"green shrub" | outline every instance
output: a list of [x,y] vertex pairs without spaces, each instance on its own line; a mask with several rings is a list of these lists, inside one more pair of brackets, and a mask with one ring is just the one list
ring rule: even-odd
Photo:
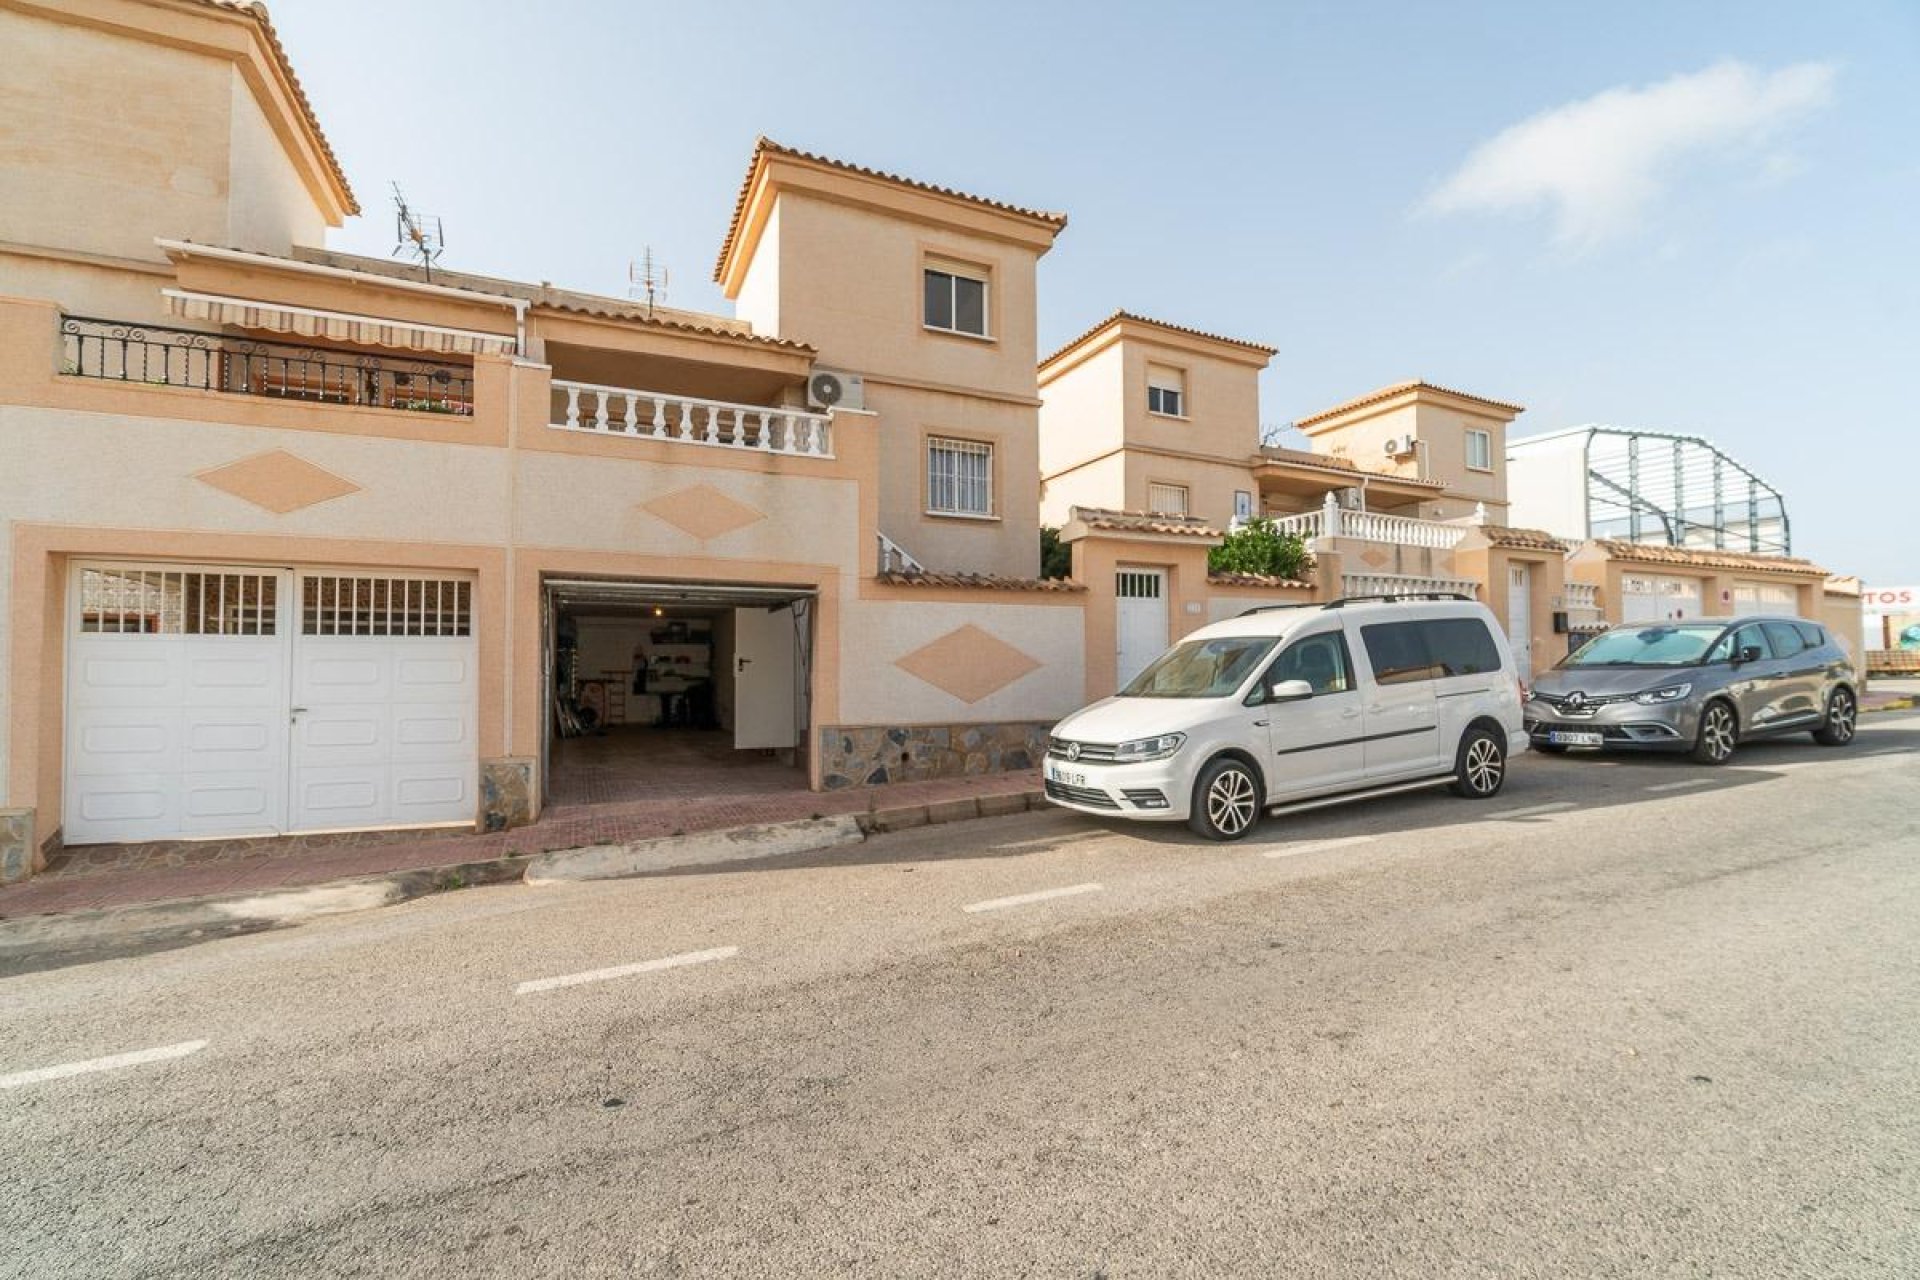
[[1271,519],[1262,517],[1250,520],[1227,535],[1221,545],[1210,550],[1208,560],[1209,571],[1217,573],[1245,573],[1297,580],[1303,579],[1312,572],[1313,562],[1300,535],[1278,531]]

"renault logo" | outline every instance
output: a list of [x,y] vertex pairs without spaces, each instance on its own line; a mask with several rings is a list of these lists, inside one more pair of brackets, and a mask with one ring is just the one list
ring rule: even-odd
[[1576,691],[1569,694],[1564,701],[1565,708],[1571,712],[1579,712],[1586,707],[1587,699],[1584,692]]
[[1076,761],[1080,758],[1081,752],[1081,744],[1077,742],[1071,742],[1067,745],[1066,752],[1066,758],[1070,761]]

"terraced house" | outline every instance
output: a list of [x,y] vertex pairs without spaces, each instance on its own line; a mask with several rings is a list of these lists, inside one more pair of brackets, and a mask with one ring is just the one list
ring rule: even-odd
[[262,8],[207,0],[6,0],[0,17],[0,458],[0,641],[6,655],[0,774],[11,877],[57,845],[365,827],[524,822],[556,795],[600,797],[691,769],[718,791],[738,763],[791,768],[795,786],[823,787],[1030,764],[1047,723],[1078,705],[1083,613],[1073,584],[1039,582],[1035,267],[1066,219],[762,143],[752,153],[714,271],[737,314],[703,315],[326,251],[324,233],[361,209]]

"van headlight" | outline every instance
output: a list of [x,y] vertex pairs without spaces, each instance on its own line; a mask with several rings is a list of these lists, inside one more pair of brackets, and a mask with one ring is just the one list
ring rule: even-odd
[[1150,738],[1123,742],[1115,747],[1114,762],[1122,764],[1161,760],[1170,757],[1178,751],[1185,741],[1185,734],[1177,733]]
[[1634,694],[1634,701],[1642,705],[1658,705],[1680,701],[1688,696],[1692,686],[1688,683],[1680,683]]

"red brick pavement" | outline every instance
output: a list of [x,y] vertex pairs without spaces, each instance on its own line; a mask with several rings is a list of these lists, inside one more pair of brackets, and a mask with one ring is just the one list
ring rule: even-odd
[[520,855],[757,824],[924,805],[959,799],[1027,793],[1041,787],[1037,769],[984,777],[915,782],[823,793],[793,790],[714,796],[675,794],[601,804],[555,807],[538,823],[511,831],[480,835],[463,832],[381,832],[334,836],[110,847],[64,854],[49,871],[21,884],[0,889],[0,918],[78,911],[196,897],[264,891],[374,875],[495,860]]

